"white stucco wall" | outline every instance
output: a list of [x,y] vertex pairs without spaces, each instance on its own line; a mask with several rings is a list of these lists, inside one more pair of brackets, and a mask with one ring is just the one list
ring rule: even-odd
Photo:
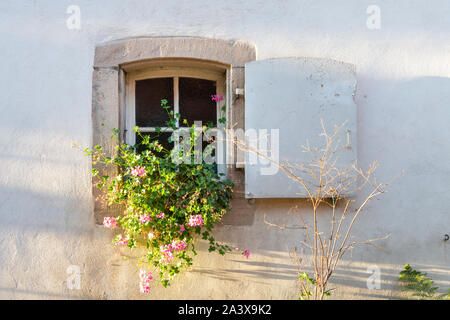
[[[281,223],[298,223],[294,217],[285,215],[294,201],[259,200],[252,224],[218,228],[217,237],[241,248],[249,248],[252,254],[248,261],[237,253],[222,257],[200,254],[192,272],[184,274],[167,290],[156,288],[152,296],[141,296],[138,291],[135,263],[132,259],[124,260],[110,244],[110,232],[94,224],[92,214],[89,160],[71,146],[72,140],[83,146],[91,143],[92,69],[95,45],[108,40],[137,36],[186,35],[250,41],[256,44],[259,59],[293,56],[306,56],[330,58],[356,65],[358,85],[356,96],[358,111],[358,157],[361,165],[366,166],[373,160],[379,160],[378,178],[385,182],[404,170],[404,175],[389,187],[389,193],[373,204],[359,222],[354,237],[363,239],[391,233],[391,237],[382,243],[384,251],[373,248],[358,249],[346,256],[334,282],[340,284],[334,298],[378,298],[395,297],[395,280],[403,264],[408,262],[432,275],[441,287],[450,287],[449,243],[442,241],[444,234],[450,233],[449,196],[450,166],[450,134],[448,102],[450,98],[450,4],[447,0],[435,1],[350,1],[235,1],[127,1],[123,0],[93,1],[4,1],[0,3],[0,71],[0,86],[0,298],[185,298],[188,291],[190,298],[296,298],[295,268],[289,262],[286,247],[296,245],[304,238],[293,231],[266,230],[263,214]],[[65,283],[68,265],[79,265],[82,273],[82,290],[68,290]],[[367,269],[370,265],[380,266],[382,274],[381,290],[366,289]],[[381,10],[381,30],[369,30],[366,25],[368,5],[377,4]],[[69,30],[66,26],[68,5],[78,5],[81,10],[81,30]]]

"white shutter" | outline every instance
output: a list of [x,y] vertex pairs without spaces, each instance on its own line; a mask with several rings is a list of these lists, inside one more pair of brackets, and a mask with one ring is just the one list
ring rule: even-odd
[[[263,153],[269,149],[268,156],[276,160],[276,130],[271,133],[271,129],[279,129],[279,163],[297,165],[310,161],[309,155],[301,150],[308,140],[311,146],[323,146],[323,139],[320,135],[322,118],[328,133],[337,125],[346,124],[340,134],[340,146],[337,167],[350,167],[356,161],[356,105],[353,98],[356,88],[355,66],[334,60],[314,58],[283,58],[250,62],[245,65],[245,126],[249,144]],[[283,172],[250,152],[246,152],[245,185],[247,198],[295,198],[307,196],[303,186],[290,178]],[[305,173],[300,170],[295,173],[303,178],[308,179]],[[274,144],[272,149],[270,140]]]

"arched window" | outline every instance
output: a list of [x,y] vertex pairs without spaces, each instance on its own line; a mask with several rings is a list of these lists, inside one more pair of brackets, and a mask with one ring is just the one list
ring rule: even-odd
[[[135,125],[139,127],[141,132],[147,133],[164,126],[164,116],[158,108],[161,99],[167,99],[174,111],[181,113],[181,119],[186,118],[191,125],[193,121],[211,122],[218,127],[222,126],[217,120],[224,116],[227,120],[227,127],[244,128],[244,100],[234,93],[244,87],[244,69],[245,63],[256,60],[256,50],[253,44],[240,41],[202,38],[198,37],[141,37],[132,39],[118,40],[98,45],[95,51],[93,81],[92,121],[93,131],[93,145],[103,145],[106,152],[114,153],[114,142],[110,138],[112,128],[119,128],[123,142],[132,144],[137,140],[132,130]],[[93,183],[94,207],[95,222],[101,224],[104,216],[114,216],[120,208],[108,207],[101,192],[96,187]],[[221,173],[226,172],[235,183],[236,197],[243,196],[244,184],[243,172],[238,170],[232,164],[218,168]],[[98,168],[101,175],[114,176],[111,168]],[[210,94],[223,95],[224,100],[219,103],[210,100]],[[222,104],[226,104],[226,111],[221,110]],[[234,146],[226,145],[225,149],[229,150]],[[178,123],[181,128],[184,123]]]

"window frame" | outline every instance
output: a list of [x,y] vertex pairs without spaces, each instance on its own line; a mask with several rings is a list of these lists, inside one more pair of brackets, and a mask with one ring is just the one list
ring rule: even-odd
[[[99,145],[104,146],[104,150],[112,155],[116,155],[118,144],[125,142],[125,108],[126,74],[152,66],[171,65],[197,67],[201,69],[219,70],[226,73],[226,86],[227,128],[244,128],[245,98],[240,94],[235,94],[236,90],[245,87],[245,63],[257,60],[257,51],[254,43],[242,40],[209,38],[197,36],[136,36],[130,38],[116,39],[96,44],[93,60],[92,85],[91,125],[92,135],[92,146]],[[98,177],[92,177],[92,196],[93,216],[96,224],[102,225],[104,216],[117,216],[123,212],[123,208],[116,205],[109,206],[106,197],[106,189],[99,190],[96,186]],[[245,183],[244,171],[234,166],[236,153],[234,143],[227,143],[227,177],[234,183],[233,194],[233,202],[239,206],[244,197]],[[238,213],[227,217],[237,225],[248,224],[250,215]],[[92,162],[91,165],[98,168],[100,175],[113,176],[117,174],[116,168],[112,166],[106,167],[95,166]],[[113,129],[120,129],[119,140],[111,139],[111,133]]]
[[[226,71],[207,69],[199,67],[179,66],[154,66],[129,72],[125,75],[125,101],[124,116],[125,120],[124,125],[124,139],[127,144],[134,145],[136,141],[133,129],[136,125],[136,107],[135,103],[136,99],[135,94],[136,81],[141,80],[160,78],[173,78],[173,88],[174,114],[179,113],[179,78],[193,78],[214,81],[216,82],[216,94],[224,96],[224,100],[216,102],[217,126],[211,130],[221,130],[225,133],[226,124],[217,121],[224,116],[228,123],[228,114],[227,110],[223,111],[222,108],[226,103],[227,99],[227,76]],[[223,151],[223,158],[220,164],[217,162],[217,171],[224,179],[227,175],[226,156],[226,140],[219,142]],[[138,127],[141,133],[156,132],[157,127]],[[160,127],[161,132],[172,132],[172,128]],[[189,128],[180,127],[178,119],[176,126],[182,130],[188,130]]]

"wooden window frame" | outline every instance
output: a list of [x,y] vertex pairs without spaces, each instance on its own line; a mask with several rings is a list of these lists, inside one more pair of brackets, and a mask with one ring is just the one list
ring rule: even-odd
[[[217,126],[213,130],[219,129],[225,131],[226,125],[217,121],[224,116],[228,120],[228,116],[229,112],[221,110],[227,100],[227,84],[225,71],[204,69],[196,67],[176,66],[166,66],[160,65],[136,70],[126,74],[125,85],[125,108],[124,112],[125,122],[124,124],[125,142],[131,145],[135,145],[135,134],[133,129],[136,125],[136,99],[135,95],[136,81],[149,79],[162,78],[173,78],[173,88],[174,114],[179,113],[179,78],[193,78],[214,81],[216,82],[216,94],[224,96],[224,100],[216,102]],[[226,141],[220,141],[222,148],[224,151],[222,163],[217,164],[218,173],[224,178],[227,176],[226,153]],[[157,127],[139,127],[140,132],[144,133],[155,132]],[[173,132],[173,129],[165,127],[160,127],[162,132]],[[182,130],[185,128],[179,126],[179,121],[177,121],[177,127]]]

